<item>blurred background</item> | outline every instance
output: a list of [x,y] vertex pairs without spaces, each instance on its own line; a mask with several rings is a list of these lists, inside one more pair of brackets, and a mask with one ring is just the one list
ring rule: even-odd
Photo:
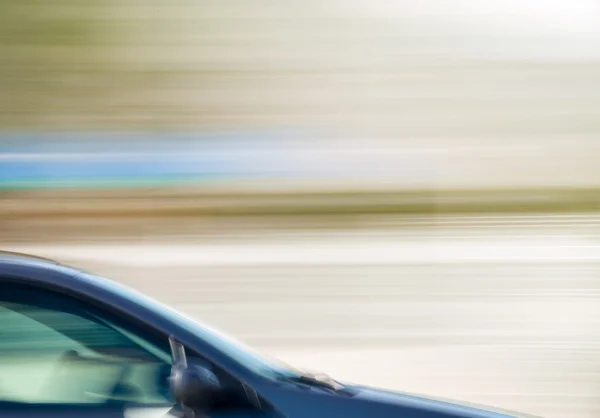
[[550,417],[596,417],[600,412],[600,6],[596,0],[232,0],[86,0],[0,0],[0,237],[3,249],[45,255],[122,281],[292,364],[322,370],[344,380],[495,405]]

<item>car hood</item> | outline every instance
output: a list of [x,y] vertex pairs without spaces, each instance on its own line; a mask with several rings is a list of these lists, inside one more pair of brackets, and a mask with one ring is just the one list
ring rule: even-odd
[[397,392],[361,386],[349,386],[357,393],[352,397],[358,401],[364,401],[397,406],[402,408],[411,409],[417,409],[423,411],[427,411],[445,416],[453,417],[472,418],[539,418],[532,415],[464,402],[422,395],[401,392]]

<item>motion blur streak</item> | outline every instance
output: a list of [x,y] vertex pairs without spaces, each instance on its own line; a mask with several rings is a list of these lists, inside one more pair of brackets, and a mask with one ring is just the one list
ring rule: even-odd
[[78,1],[2,0],[0,4],[0,231],[3,249],[46,255],[120,280],[297,365],[322,370],[340,379],[485,403],[553,418],[597,417],[600,413],[600,146],[600,4],[593,0],[266,0]]

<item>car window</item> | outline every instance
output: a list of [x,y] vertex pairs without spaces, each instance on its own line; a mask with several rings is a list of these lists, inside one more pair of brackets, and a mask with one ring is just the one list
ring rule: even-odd
[[167,378],[170,367],[168,350],[143,332],[127,325],[119,324],[109,315],[76,299],[67,296],[28,286],[2,284],[0,290],[0,401],[5,401],[30,404],[111,404],[123,402],[147,405],[170,404],[171,400],[167,387]]

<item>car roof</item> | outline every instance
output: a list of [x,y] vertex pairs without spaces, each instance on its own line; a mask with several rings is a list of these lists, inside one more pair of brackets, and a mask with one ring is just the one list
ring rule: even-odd
[[51,259],[29,254],[25,253],[6,251],[0,251],[0,263],[21,264],[47,266],[51,265],[56,266],[61,264],[58,261]]

